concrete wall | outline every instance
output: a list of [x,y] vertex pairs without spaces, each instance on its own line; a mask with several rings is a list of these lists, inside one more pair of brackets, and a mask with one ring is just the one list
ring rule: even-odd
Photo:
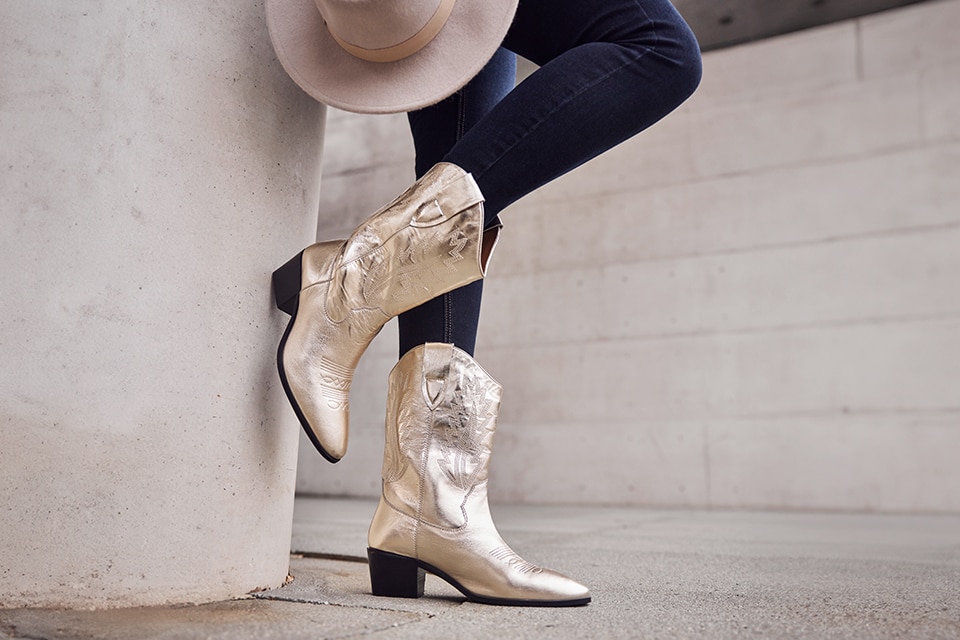
[[863,16],[927,0],[843,0],[839,2],[829,2],[822,0],[780,0],[773,2],[765,0],[671,0],[694,30],[702,49],[706,51],[736,45]]
[[315,234],[324,110],[290,83],[272,55],[260,4],[223,0],[155,4],[19,0],[0,4],[0,220],[0,309],[0,606],[91,607],[216,600],[283,583],[288,569],[298,427],[277,380],[274,355],[283,320],[270,299],[270,272]]
[[[685,106],[649,131],[527,198],[504,213],[507,228],[487,285],[477,358],[506,388],[492,474],[492,496],[501,501],[613,503],[690,506],[960,512],[960,282],[960,0],[942,0],[706,54],[703,87]],[[372,118],[339,114],[331,121],[320,234],[337,235],[405,186],[410,178],[410,144],[402,117]],[[299,491],[370,496],[378,492],[384,379],[396,355],[392,330],[367,354],[354,384],[353,441],[347,459],[332,468],[302,446]]]

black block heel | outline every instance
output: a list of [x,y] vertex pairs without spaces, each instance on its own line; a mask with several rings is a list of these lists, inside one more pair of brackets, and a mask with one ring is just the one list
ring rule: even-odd
[[272,276],[276,305],[279,309],[292,316],[296,313],[301,284],[301,268],[303,251],[301,251],[281,267],[274,271]]
[[377,596],[412,598],[417,598],[422,596],[424,592],[425,572],[414,559],[368,547],[368,554],[372,593]]

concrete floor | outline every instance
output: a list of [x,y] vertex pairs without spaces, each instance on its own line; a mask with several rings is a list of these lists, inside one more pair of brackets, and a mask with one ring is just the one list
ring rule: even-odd
[[926,516],[673,511],[629,508],[494,506],[494,514],[507,541],[527,559],[561,571],[591,586],[595,601],[585,608],[559,609],[491,607],[469,603],[440,579],[428,576],[425,597],[418,600],[376,598],[370,595],[364,555],[366,528],[374,507],[373,502],[299,498],[293,535],[292,582],[284,587],[233,601],[202,605],[102,611],[0,610],[0,638],[75,639],[274,638],[688,638],[960,638],[960,516]]

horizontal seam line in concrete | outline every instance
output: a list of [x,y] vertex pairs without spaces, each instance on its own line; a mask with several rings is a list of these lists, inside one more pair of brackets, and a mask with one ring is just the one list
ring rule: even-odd
[[777,164],[770,164],[742,170],[696,175],[689,175],[684,179],[660,182],[636,188],[612,189],[584,193],[578,196],[562,195],[554,197],[543,195],[536,197],[537,204],[563,203],[567,204],[596,197],[621,194],[641,194],[648,191],[655,191],[667,188],[687,187],[704,183],[725,181],[731,178],[747,178],[770,174],[791,172],[799,168],[823,168],[863,160],[875,160],[911,152],[954,147],[960,149],[960,141],[956,138],[939,138],[931,140],[919,140],[915,143],[896,145],[873,150]]
[[805,410],[774,412],[762,412],[735,414],[735,419],[748,420],[759,420],[804,418],[819,419],[833,417],[853,418],[864,417],[901,416],[926,417],[952,416],[960,413],[960,406],[946,406],[934,408],[914,407],[892,407],[883,409],[855,408],[849,408],[840,411],[830,410]]
[[[638,422],[664,424],[709,423],[739,421],[770,421],[803,419],[820,420],[839,418],[852,420],[890,416],[923,418],[952,417],[960,413],[960,407],[947,406],[938,408],[908,407],[875,408],[820,409],[747,413],[726,413],[712,412],[699,417],[657,416],[635,416],[627,418],[605,417],[600,421],[605,425],[634,425]],[[572,419],[534,420],[513,420],[508,417],[500,421],[504,424],[548,424],[554,426],[570,425],[579,427],[586,423],[597,423],[597,420]],[[310,497],[312,494],[297,494],[301,497]],[[313,494],[313,497],[327,497],[320,494]],[[944,426],[953,429],[953,424],[949,423]]]
[[873,326],[926,324],[960,320],[960,313],[944,313],[895,316],[867,316],[827,321],[740,328],[712,330],[700,330],[654,333],[638,335],[613,335],[601,338],[561,340],[548,340],[538,339],[536,343],[507,341],[503,342],[485,341],[482,348],[486,351],[505,349],[514,350],[518,349],[529,350],[560,347],[576,347],[597,345],[651,342],[670,340],[701,339],[709,339],[723,337],[756,336],[836,329],[849,329]]
[[676,262],[705,259],[728,256],[755,254],[793,250],[847,243],[867,242],[872,240],[921,235],[952,230],[960,227],[960,220],[918,225],[886,228],[866,232],[834,235],[813,239],[770,243],[736,248],[658,256],[642,257],[626,260],[614,260],[599,262],[582,263],[545,268],[540,266],[527,270],[512,270],[493,275],[494,280],[510,278],[528,278],[534,276],[599,271],[609,267]]

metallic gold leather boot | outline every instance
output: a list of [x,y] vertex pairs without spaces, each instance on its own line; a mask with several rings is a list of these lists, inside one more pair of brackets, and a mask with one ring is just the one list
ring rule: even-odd
[[499,605],[566,606],[587,604],[591,598],[587,588],[561,575],[526,562],[506,545],[493,523],[487,502],[487,474],[502,389],[468,354],[450,344],[429,343],[409,351],[394,368],[389,379],[382,495],[369,531],[369,556],[372,591],[377,596],[418,597],[423,594],[425,571],[441,577],[473,601]]
[[348,440],[348,399],[353,373],[364,350],[389,319],[435,297],[483,277],[487,259],[496,242],[497,229],[483,234],[483,197],[472,176],[454,164],[439,163],[399,197],[361,224],[347,240],[318,243],[306,248],[272,275],[277,306],[292,316],[279,345],[277,358],[280,377],[286,394],[310,440],[327,460],[335,463],[345,454]]

